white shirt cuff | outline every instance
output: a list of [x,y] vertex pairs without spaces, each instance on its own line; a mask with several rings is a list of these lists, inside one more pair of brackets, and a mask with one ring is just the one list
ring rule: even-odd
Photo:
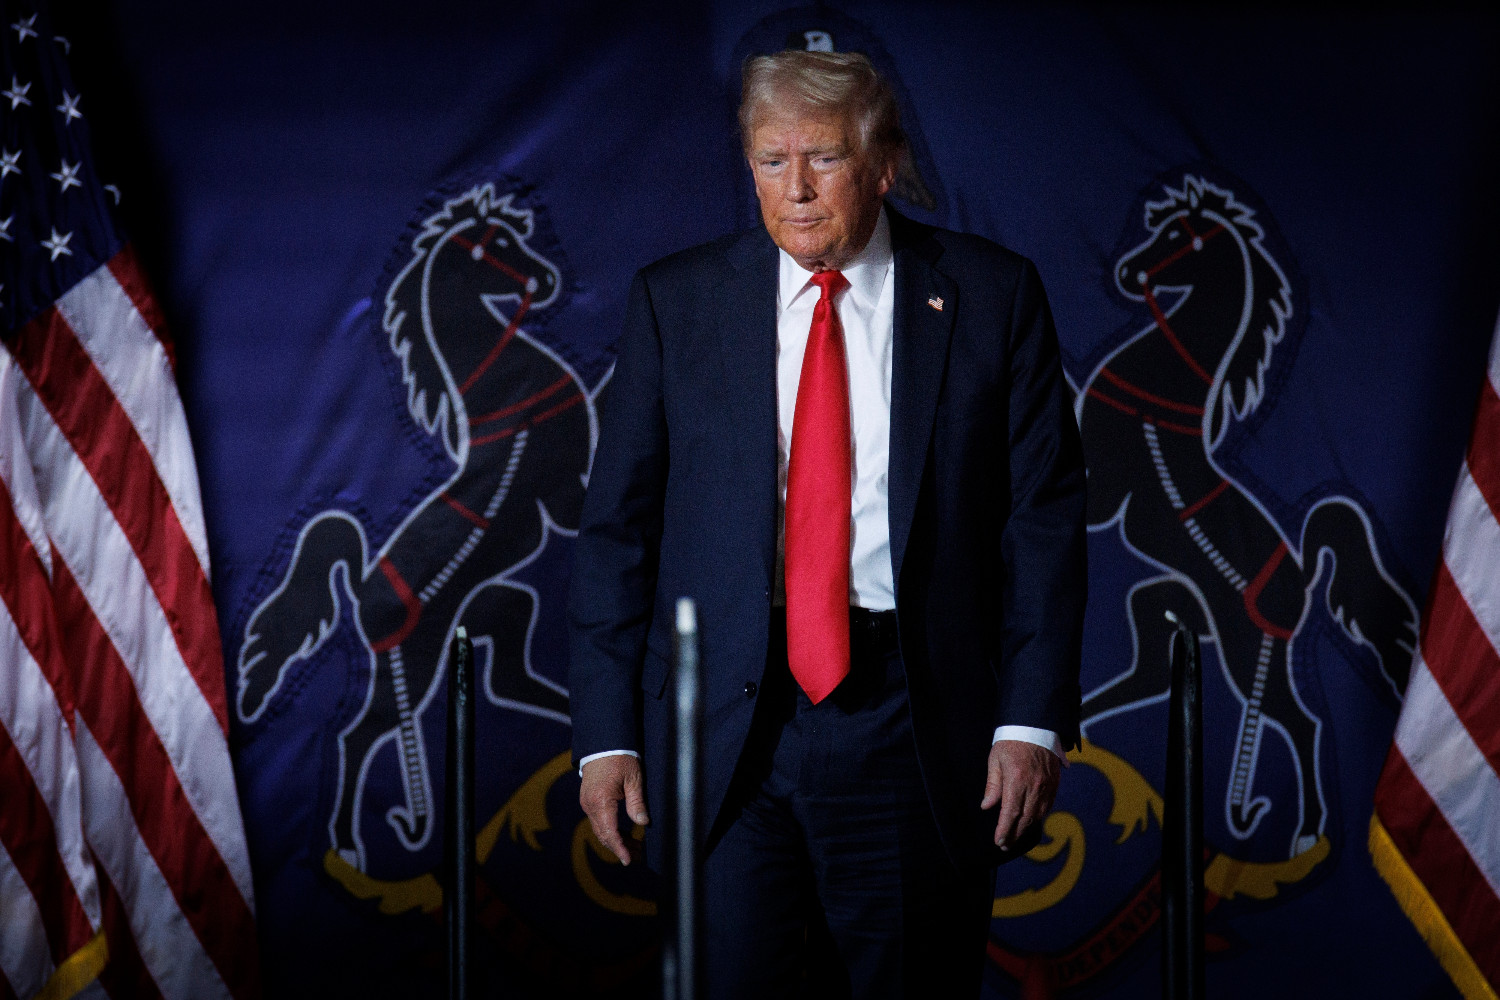
[[[1030,743],[1046,748],[1066,762],[1066,754],[1059,737],[1055,732],[1034,727],[1014,725],[1005,725],[996,728],[992,742],[998,742],[1002,740],[1012,740]],[[581,776],[583,766],[596,759],[609,756],[624,755],[639,758],[639,752],[624,749],[605,751],[585,756],[580,762],[579,771]]]
[[639,753],[632,750],[611,750],[588,755],[581,759],[579,767],[579,774],[582,775],[582,770],[585,765],[593,760],[608,756],[625,755],[639,758]]
[[1011,740],[1030,743],[1050,750],[1066,764],[1066,754],[1058,735],[1052,731],[1034,727],[1015,725],[1003,725],[996,728],[992,742]]

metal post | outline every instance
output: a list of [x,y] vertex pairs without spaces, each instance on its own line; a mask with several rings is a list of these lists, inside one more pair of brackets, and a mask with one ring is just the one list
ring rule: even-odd
[[663,951],[663,996],[668,1000],[694,1000],[698,996],[700,891],[697,852],[698,839],[697,822],[701,779],[699,766],[702,712],[699,679],[698,642],[695,607],[691,598],[679,598],[676,609],[676,654],[672,781],[669,793],[672,811],[668,826],[668,862],[674,883]]
[[466,1000],[471,994],[470,987],[476,907],[474,731],[473,666],[472,646],[465,627],[458,627],[451,653],[447,716],[444,868],[447,877],[444,895],[444,913],[447,936],[448,997],[452,1000]]
[[1198,638],[1194,631],[1169,610],[1165,616],[1177,627],[1170,646],[1171,677],[1161,872],[1163,907],[1163,995],[1170,1000],[1202,1000],[1205,988],[1203,910],[1203,844],[1201,671]]

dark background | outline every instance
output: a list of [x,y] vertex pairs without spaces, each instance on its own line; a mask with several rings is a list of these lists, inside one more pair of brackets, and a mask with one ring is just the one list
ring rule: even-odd
[[[897,79],[935,207],[912,215],[991,236],[1034,259],[1048,287],[1070,376],[1078,383],[1125,337],[1150,321],[1108,283],[1117,254],[1142,239],[1141,204],[1190,171],[1233,184],[1274,222],[1279,263],[1297,278],[1298,333],[1274,355],[1267,403],[1226,439],[1221,456],[1291,536],[1318,498],[1350,495],[1370,514],[1387,568],[1419,605],[1427,587],[1500,299],[1500,17],[1475,8],[1422,4],[1370,7],[915,4],[848,2],[777,19],[781,4],[185,4],[127,0],[56,5],[104,177],[124,190],[120,211],[164,302],[197,451],[227,665],[235,662],[248,613],[284,568],[290,541],[308,516],[333,505],[357,512],[375,544],[446,470],[441,455],[414,432],[370,305],[434,193],[483,178],[510,185],[540,211],[568,293],[534,330],[593,382],[606,370],[630,274],[643,263],[751,220],[733,122],[738,56],[781,39],[793,20],[823,19],[841,47],[878,49]],[[1225,900],[1209,924],[1222,949],[1209,968],[1212,995],[1450,996],[1451,989],[1371,868],[1364,844],[1372,791],[1396,716],[1356,651],[1324,620],[1299,635],[1298,679],[1321,718],[1333,855],[1271,900]],[[348,695],[358,651],[343,643],[311,665],[292,704],[233,737],[257,889],[268,995],[437,993],[441,969],[437,920],[414,913],[384,916],[322,874],[333,716]],[[606,913],[581,896],[566,859],[577,790],[565,776],[548,799],[560,841],[500,852],[485,872],[507,914],[485,937],[490,975],[523,996],[649,992],[651,920]],[[1116,845],[1098,772],[1072,767],[1057,807],[1081,818],[1090,836],[1084,877],[1064,902],[1033,917],[995,921],[995,940],[1018,952],[1065,952],[1115,912],[1151,872],[1158,828]],[[1123,593],[1151,571],[1107,532],[1093,536],[1085,692],[1129,663]],[[481,819],[567,741],[566,728],[495,712],[486,720]],[[1232,845],[1216,813],[1237,707],[1209,660],[1209,841],[1263,861],[1284,849],[1270,837]],[[1104,722],[1090,735],[1160,786],[1160,706]],[[565,540],[531,570],[544,605],[532,652],[548,676],[564,679],[556,605],[566,584]],[[1150,931],[1080,987],[1082,995],[1156,995],[1158,940]],[[1293,779],[1271,739],[1258,780],[1270,795]],[[1046,882],[1057,867],[1007,868],[998,895]],[[394,877],[433,869],[429,856],[380,858]],[[1018,985],[995,965],[987,989],[1010,997]]]

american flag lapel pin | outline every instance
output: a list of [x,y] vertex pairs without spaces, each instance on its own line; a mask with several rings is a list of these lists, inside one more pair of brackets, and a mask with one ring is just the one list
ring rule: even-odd
[[928,298],[927,303],[930,307],[936,311],[941,312],[943,308],[943,299],[939,297],[933,296]]

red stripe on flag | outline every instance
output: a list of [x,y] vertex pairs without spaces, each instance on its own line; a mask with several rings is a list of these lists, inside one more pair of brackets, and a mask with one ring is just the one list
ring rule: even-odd
[[1475,863],[1396,746],[1392,748],[1374,796],[1376,812],[1402,856],[1436,903],[1480,970],[1493,982],[1500,981],[1500,926],[1500,902]]
[[1467,457],[1470,474],[1487,503],[1494,517],[1500,521],[1500,398],[1489,378],[1484,378]]
[[175,372],[176,364],[175,345],[167,330],[163,314],[155,298],[151,293],[133,246],[127,244],[106,264],[113,275],[147,325],[162,343],[167,355],[169,363]]
[[208,581],[146,447],[125,412],[71,329],[54,307],[19,329],[11,348],[37,394],[89,472],[131,544],[166,615],[182,657],[226,736],[228,731],[222,652]]
[[255,928],[252,914],[219,853],[188,800],[161,740],[147,718],[127,668],[65,563],[54,557],[54,595],[59,626],[70,642],[70,657],[79,670],[79,689],[89,693],[78,709],[123,784],[138,829],[188,921],[234,997],[259,996],[258,971],[254,956]]
[[54,966],[92,939],[94,933],[58,850],[56,831],[48,805],[7,729],[0,724],[0,787],[5,787],[5,806],[0,811],[0,840],[30,891],[40,912]]
[[4,482],[0,480],[0,584],[0,598],[7,606],[25,644],[51,686],[70,728],[75,699],[71,676],[56,645],[54,632],[47,627],[53,616],[49,581],[39,555],[16,515],[12,498]]
[[139,948],[128,921],[128,908],[102,866],[96,866],[102,913],[102,926],[108,946],[108,960],[99,977],[99,981],[109,995],[117,1000],[164,1000],[158,987],[139,954]]
[[[6,788],[5,808],[0,809],[0,837],[41,909],[55,965],[92,938],[93,930],[58,851],[57,835],[50,808],[5,727],[0,724],[0,787]],[[25,646],[52,688],[68,727],[63,737],[71,738],[72,687],[56,642],[49,582],[39,556],[19,520],[4,481],[0,479],[0,602],[4,602]]]
[[1429,598],[1429,610],[1423,621],[1421,640],[1423,657],[1431,674],[1491,767],[1500,772],[1500,703],[1500,657],[1475,618],[1470,607],[1445,563],[1439,563]]

